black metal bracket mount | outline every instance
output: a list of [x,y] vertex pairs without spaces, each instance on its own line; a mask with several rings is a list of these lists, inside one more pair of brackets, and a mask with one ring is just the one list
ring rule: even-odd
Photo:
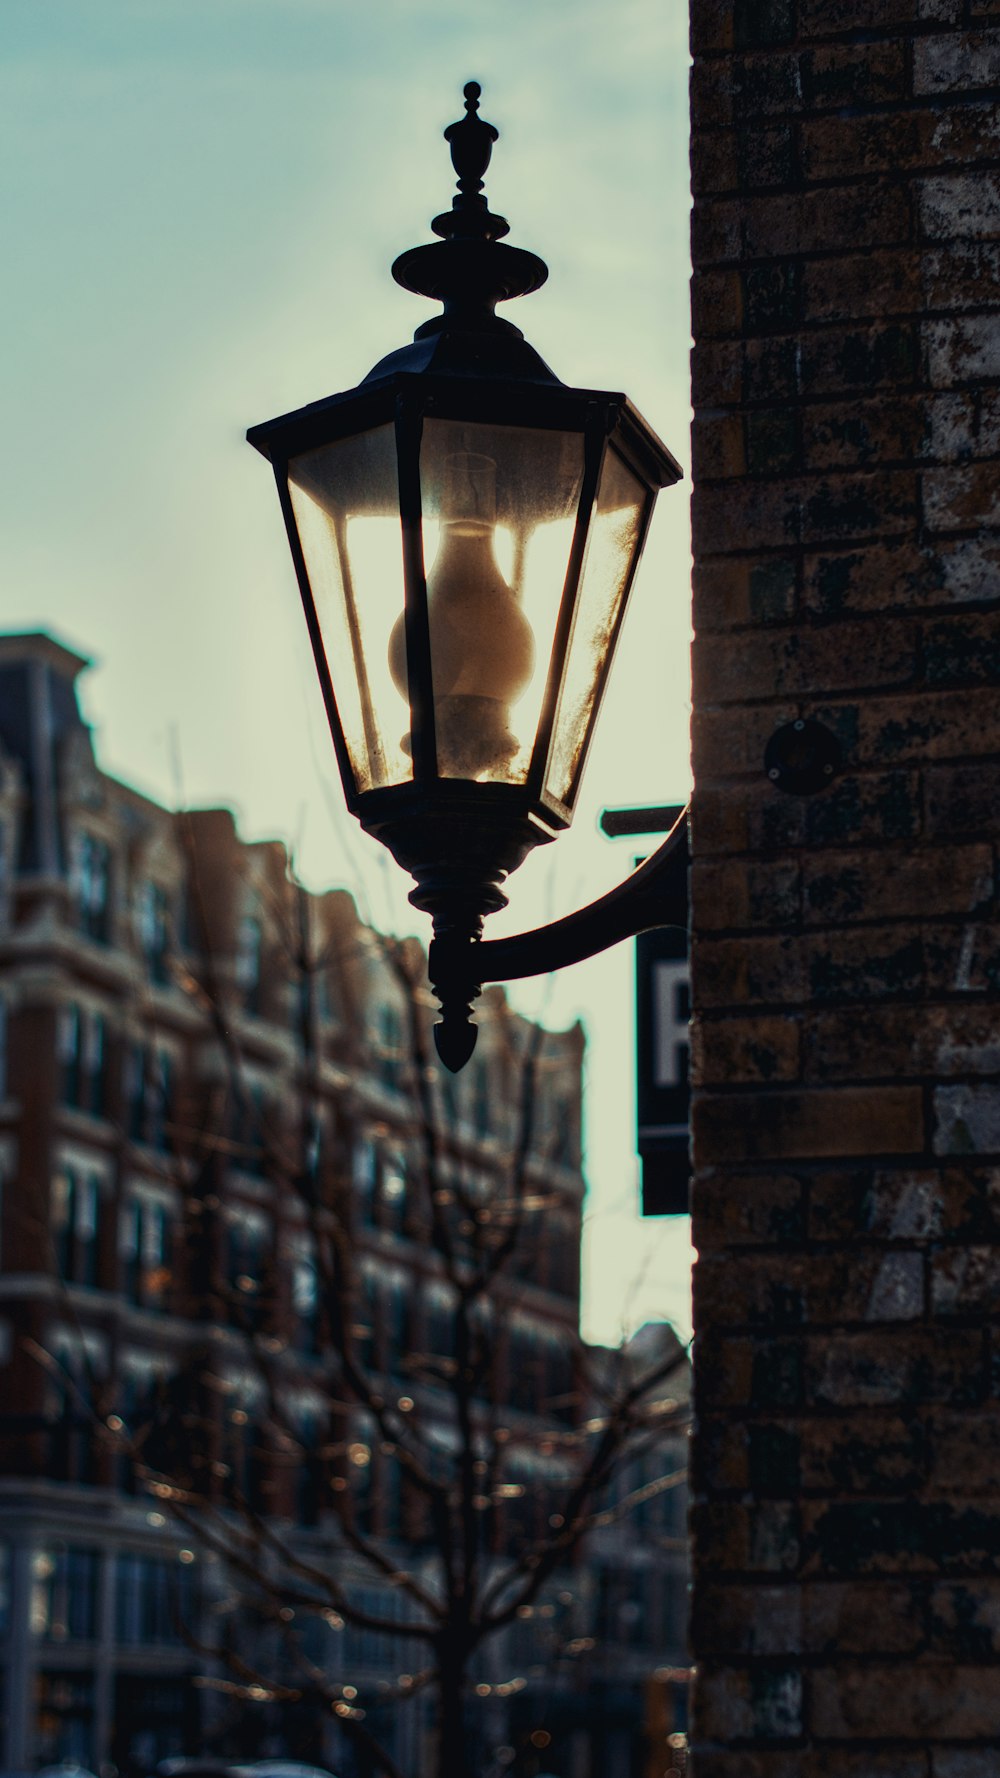
[[657,850],[620,884],[593,903],[545,926],[512,937],[486,941],[445,934],[432,940],[429,950],[429,977],[443,1014],[433,1033],[440,1060],[452,1073],[460,1071],[474,1051],[477,1032],[471,1020],[472,1005],[485,983],[524,979],[578,963],[623,941],[663,925],[664,885],[685,842],[688,808],[684,809]]

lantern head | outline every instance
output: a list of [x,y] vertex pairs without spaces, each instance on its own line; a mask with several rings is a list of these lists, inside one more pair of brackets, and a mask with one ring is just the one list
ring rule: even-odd
[[443,303],[443,313],[419,328],[412,344],[385,357],[358,387],[252,429],[247,437],[273,465],[348,807],[417,880],[410,901],[433,915],[435,935],[476,938],[486,914],[506,904],[501,884],[531,849],[568,827],[656,493],[682,472],[624,395],[565,387],[512,325],[495,314],[497,303],[538,289],[548,274],[540,258],[502,242],[509,225],[489,210],[481,186],[497,131],[478,117],[479,87],[467,85],[465,117],[446,132],[459,182],[452,209],[432,222],[439,240],[404,253],[392,267],[399,284]]

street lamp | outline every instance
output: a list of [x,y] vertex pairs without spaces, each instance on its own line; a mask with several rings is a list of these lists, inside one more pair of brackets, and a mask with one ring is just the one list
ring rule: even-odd
[[[565,386],[495,306],[539,288],[548,275],[541,258],[503,243],[509,224],[489,210],[482,183],[498,131],[478,116],[480,87],[466,85],[464,117],[445,131],[459,184],[451,208],[430,225],[439,239],[401,254],[391,269],[398,284],[443,303],[443,313],[419,327],[412,343],[382,359],[358,387],[251,429],[247,438],[273,466],[348,807],[416,880],[410,901],[432,916],[431,976],[445,1015],[434,1033],[443,1062],[456,1071],[471,1055],[476,1035],[468,1015],[495,946],[480,942],[484,917],[507,904],[501,885],[535,845],[550,841],[569,824],[656,493],[681,475],[678,464],[624,395]],[[544,940],[555,928],[537,936],[533,953],[510,955],[505,977],[549,968]]]

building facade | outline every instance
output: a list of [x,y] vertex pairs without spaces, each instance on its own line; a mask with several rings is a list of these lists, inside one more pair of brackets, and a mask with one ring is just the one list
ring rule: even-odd
[[[346,892],[310,896],[292,881],[281,845],[242,843],[226,810],[171,813],[100,772],[73,690],[84,661],[46,636],[0,638],[0,986],[4,1063],[0,1124],[3,1219],[0,1234],[0,1513],[7,1580],[2,1649],[5,1727],[0,1766],[14,1773],[70,1758],[102,1773],[140,1774],[169,1754],[286,1752],[364,1774],[365,1748],[331,1727],[331,1708],[360,1712],[406,1767],[419,1765],[428,1710],[398,1703],[421,1655],[391,1630],[403,1600],[386,1580],[394,1563],[433,1588],[439,1554],[426,1504],[386,1435],[385,1407],[420,1420],[427,1447],[445,1464],[456,1437],[456,1289],[516,1231],[482,1298],[484,1369],[470,1412],[503,1417],[506,1466],[490,1500],[494,1560],[546,1537],[554,1480],[596,1409],[589,1379],[597,1359],[579,1343],[582,1032],[543,1033],[512,1014],[498,990],[484,996],[477,1058],[457,1081],[428,1064],[422,1048],[430,1024],[411,947],[391,945],[362,925]],[[679,1432],[624,1473],[587,1550],[572,1549],[548,1588],[485,1649],[477,1672],[486,1738],[515,1772],[555,1771],[563,1778],[645,1778],[653,1738],[681,1724],[663,1703],[684,1663],[683,1441]],[[369,1624],[292,1598],[303,1561],[330,1575]],[[596,1767],[587,1700],[615,1685],[616,1728]],[[644,1535],[625,1548],[616,1517],[634,1495]],[[222,1544],[243,1550],[243,1569],[218,1559]]]
[[692,7],[695,651],[692,848],[695,1318],[694,1567],[695,1771],[709,1778],[988,1778],[1000,1759],[1000,1405],[998,1399],[1000,1084],[997,878],[1000,630],[1000,348],[997,141],[1000,23],[992,0],[707,0]]

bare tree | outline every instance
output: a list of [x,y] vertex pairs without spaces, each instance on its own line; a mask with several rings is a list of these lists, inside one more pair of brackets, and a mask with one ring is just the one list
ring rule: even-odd
[[[414,942],[383,938],[349,918],[317,923],[313,898],[273,871],[266,914],[272,978],[283,982],[289,1090],[280,1104],[259,1092],[243,1017],[260,985],[260,956],[244,969],[213,937],[212,886],[201,883],[193,861],[197,936],[175,971],[210,1038],[211,1067],[173,1089],[166,1168],[182,1188],[184,1212],[171,1264],[174,1309],[204,1331],[188,1341],[182,1362],[126,1415],[97,1400],[96,1422],[136,1480],[228,1577],[228,1607],[187,1627],[215,1689],[239,1703],[310,1708],[338,1724],[367,1771],[407,1778],[379,1727],[389,1713],[432,1700],[436,1778],[481,1778],[472,1708],[512,1696],[525,1681],[487,1659],[512,1627],[538,1621],[554,1671],[593,1647],[592,1626],[576,1604],[591,1534],[682,1480],[676,1463],[629,1487],[647,1454],[667,1453],[684,1417],[685,1352],[667,1330],[654,1354],[592,1352],[578,1336],[579,1169],[572,1136],[551,1089],[566,1059],[551,1036],[515,1016],[498,990],[487,997],[488,1066],[476,1075],[483,1135],[476,1137],[433,1053],[424,955]],[[341,987],[341,1059],[372,1003],[365,984],[374,969],[388,987],[375,1071],[383,1077],[364,1108],[325,1035],[320,1000],[331,973]],[[398,1670],[369,1686],[323,1654],[348,1626],[391,1642]],[[537,1296],[546,1268],[562,1309]],[[237,1215],[230,1183],[235,1170],[247,1183]],[[388,1109],[378,1136],[378,1094]]]

